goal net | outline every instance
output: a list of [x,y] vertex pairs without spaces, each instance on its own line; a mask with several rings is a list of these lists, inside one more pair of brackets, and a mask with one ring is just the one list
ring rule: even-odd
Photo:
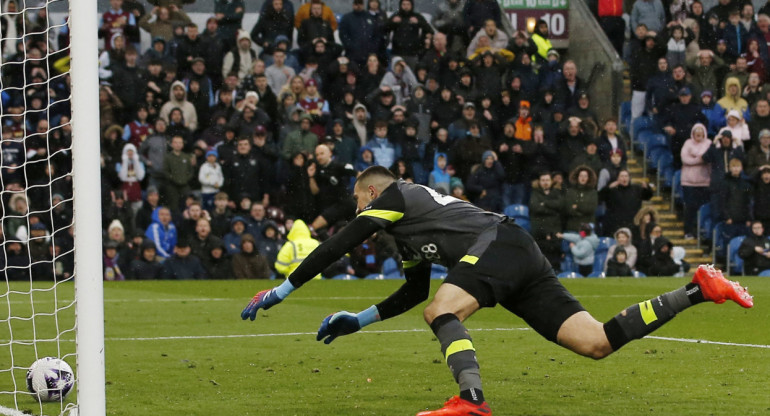
[[[97,54],[96,0],[3,0],[0,12],[0,80],[2,140],[0,146],[0,274],[4,281],[0,290],[0,415],[104,414],[104,368],[101,269],[101,233],[99,221],[87,220],[100,217],[98,103],[96,88],[97,77],[90,74]],[[26,373],[32,362],[44,357],[59,357],[75,369],[75,385],[68,396],[56,402],[39,402],[27,389]]]

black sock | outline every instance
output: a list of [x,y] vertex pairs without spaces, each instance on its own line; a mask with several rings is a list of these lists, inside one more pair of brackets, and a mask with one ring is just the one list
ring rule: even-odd
[[604,330],[614,352],[633,339],[639,339],[649,334],[673,318],[676,314],[693,305],[703,301],[703,297],[698,285],[690,283],[683,287],[638,304],[629,307],[604,324]]
[[470,388],[472,389],[462,390],[460,393],[460,398],[467,401],[471,402],[475,404],[482,404],[485,400],[481,389]]

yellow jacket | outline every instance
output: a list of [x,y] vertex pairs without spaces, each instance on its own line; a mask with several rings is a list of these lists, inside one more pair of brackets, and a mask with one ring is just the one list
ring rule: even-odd
[[[296,220],[287,237],[287,241],[278,253],[275,265],[275,270],[288,278],[291,274],[312,251],[320,245],[318,241],[312,238],[308,226],[301,220]],[[319,274],[315,279],[320,279],[321,275]]]

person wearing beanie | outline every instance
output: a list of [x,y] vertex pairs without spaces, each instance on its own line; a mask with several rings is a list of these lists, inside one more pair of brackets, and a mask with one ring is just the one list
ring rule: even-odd
[[201,197],[203,208],[209,211],[213,210],[214,206],[214,198],[223,186],[225,180],[222,168],[218,161],[218,154],[217,150],[213,149],[206,152],[205,157],[205,163],[201,164],[198,174],[198,179],[201,184]]
[[145,240],[140,244],[139,257],[132,260],[126,273],[126,280],[154,280],[159,278],[163,266],[157,261],[155,245],[149,240]]
[[488,211],[498,212],[502,211],[502,188],[505,177],[505,173],[503,167],[497,160],[497,156],[491,149],[483,152],[481,159],[481,164],[469,177],[466,189],[472,197],[471,199],[477,206]]
[[161,279],[176,280],[199,280],[207,278],[207,274],[201,263],[199,258],[191,253],[191,248],[188,240],[184,239],[180,239],[174,246],[174,255],[163,262],[161,274]]

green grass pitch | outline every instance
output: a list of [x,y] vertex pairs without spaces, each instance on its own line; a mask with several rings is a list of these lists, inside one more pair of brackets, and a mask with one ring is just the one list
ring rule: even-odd
[[[112,415],[412,415],[421,410],[440,407],[444,400],[458,391],[440,353],[439,345],[421,317],[422,305],[399,317],[367,327],[363,332],[339,338],[328,346],[315,340],[315,332],[324,316],[340,310],[359,311],[389,296],[401,283],[397,281],[313,281],[270,310],[260,312],[256,321],[241,321],[239,313],[254,293],[277,283],[268,281],[106,282],[105,287],[106,372],[107,414]],[[723,345],[657,338],[635,341],[601,362],[580,357],[541,338],[518,318],[500,307],[479,311],[467,321],[481,366],[485,395],[496,415],[770,415],[770,279],[742,278],[755,297],[756,307],[746,311],[732,302],[723,305],[705,304],[689,309],[652,335],[659,337],[716,341],[743,345]],[[606,321],[623,308],[685,284],[683,279],[650,278],[642,279],[570,279],[563,282],[598,320]],[[15,295],[0,297],[0,319],[30,314],[29,296]],[[13,321],[0,327],[0,340],[32,338],[28,321]],[[0,391],[12,390],[13,379],[23,387],[24,371],[0,373]],[[18,367],[30,364],[34,355],[31,347],[14,346],[13,359]],[[45,312],[51,293],[35,293],[35,311]],[[20,408],[39,412],[38,404],[30,396],[17,396]],[[53,318],[38,317],[38,337],[52,331]],[[8,346],[0,348],[0,368],[8,368],[11,358]],[[59,299],[72,299],[72,286],[59,287]],[[66,334],[62,352],[72,352],[74,335]],[[13,396],[1,394],[0,406],[14,407]],[[45,415],[58,414],[59,403],[43,406]],[[52,346],[42,345],[40,355],[55,354]],[[72,310],[61,317],[62,323],[72,316]],[[13,289],[28,289],[29,284],[18,284]],[[434,293],[440,282],[433,281]]]

